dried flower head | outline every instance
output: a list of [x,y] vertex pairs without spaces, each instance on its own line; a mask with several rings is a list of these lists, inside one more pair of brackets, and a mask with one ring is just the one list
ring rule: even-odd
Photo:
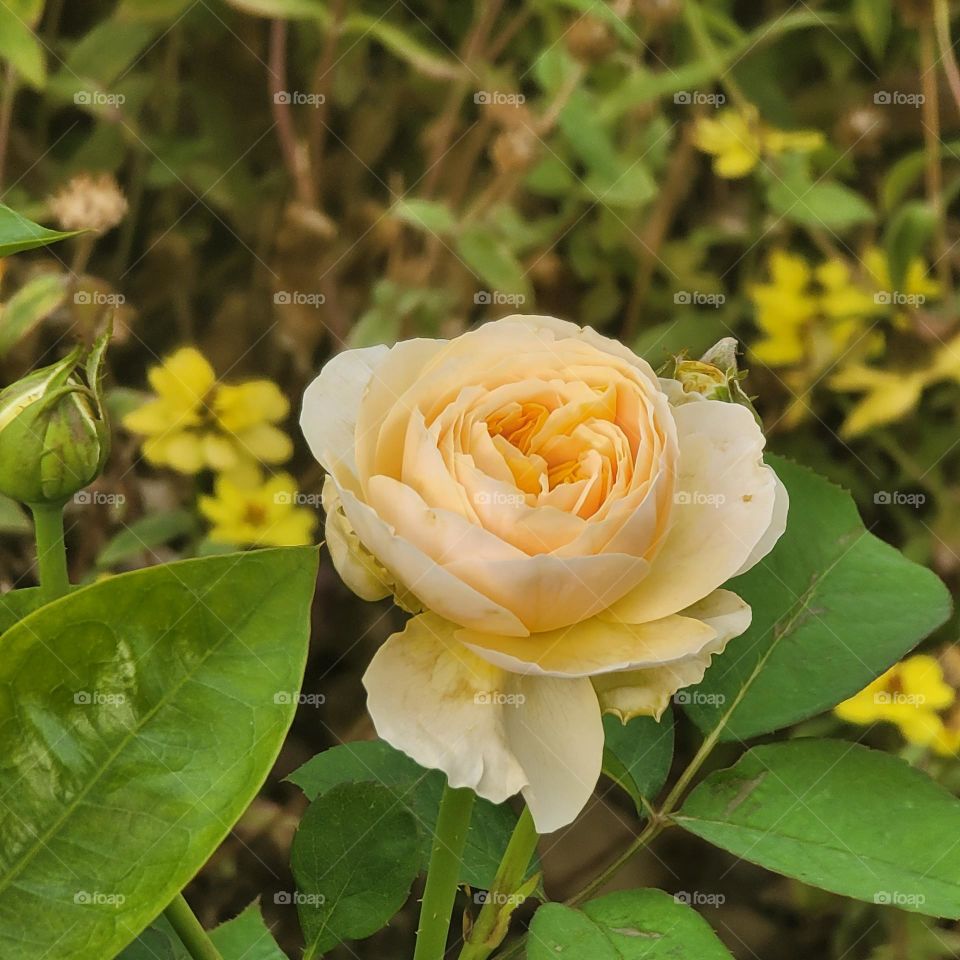
[[49,200],[50,210],[61,228],[65,230],[90,230],[99,235],[106,233],[122,221],[128,210],[127,200],[115,178],[111,174],[105,173],[94,177],[88,174],[79,174],[73,178]]

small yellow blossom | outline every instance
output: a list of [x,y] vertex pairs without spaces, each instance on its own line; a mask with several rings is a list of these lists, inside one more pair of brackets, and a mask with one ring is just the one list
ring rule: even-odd
[[876,427],[898,420],[917,407],[928,381],[927,370],[905,371],[890,371],[871,367],[861,364],[849,364],[829,380],[832,389],[842,392],[852,392],[865,394],[851,410],[841,428],[841,435],[848,438],[856,437]]
[[313,510],[298,505],[299,495],[296,483],[290,475],[282,473],[249,487],[222,475],[215,480],[214,495],[200,497],[199,510],[213,525],[209,535],[211,541],[239,546],[292,546],[312,543],[318,516]]
[[730,108],[720,111],[715,118],[700,117],[694,125],[694,144],[700,150],[713,156],[713,169],[718,176],[733,179],[744,177],[754,169],[763,156],[774,156],[786,152],[813,152],[825,143],[822,133],[813,130],[795,131],[784,131],[767,126],[760,120],[757,108],[751,104],[743,108]]
[[945,681],[943,670],[937,658],[922,654],[913,656],[897,664],[853,697],[838,705],[833,712],[847,722],[866,726],[876,722],[890,722],[897,725],[905,739],[914,744],[946,749],[949,738],[940,712],[953,705],[956,698],[955,690]]
[[259,462],[274,465],[286,462],[292,454],[292,444],[288,436],[276,426],[289,413],[289,404],[276,384],[267,380],[258,380],[232,385],[220,384],[211,365],[197,349],[187,347],[179,350],[149,371],[148,379],[156,395],[125,417],[123,423],[126,428],[144,437],[142,447],[145,458],[153,464],[169,467],[183,474],[195,474],[205,469],[249,476]]

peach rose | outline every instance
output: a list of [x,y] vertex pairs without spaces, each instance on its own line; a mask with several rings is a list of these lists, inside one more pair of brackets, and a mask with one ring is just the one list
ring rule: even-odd
[[331,360],[305,393],[301,426],[314,454],[328,472],[324,493],[327,541],[337,569],[355,592],[370,600],[392,594],[414,616],[378,650],[364,678],[370,711],[379,735],[426,767],[443,769],[453,787],[467,786],[496,803],[522,791],[541,834],[570,822],[587,802],[599,776],[603,744],[602,713],[661,715],[677,689],[699,682],[712,656],[750,625],[750,607],[721,585],[765,556],[785,529],[786,491],[761,457],[765,438],[748,408],[686,392],[676,380],[659,379],[649,365],[615,340],[551,317],[511,316],[448,341],[423,339],[343,352]]

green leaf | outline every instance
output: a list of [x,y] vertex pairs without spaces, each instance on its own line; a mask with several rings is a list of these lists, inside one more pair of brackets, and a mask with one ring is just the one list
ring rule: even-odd
[[7,794],[0,815],[0,956],[32,956],[39,937],[62,958],[113,957],[153,919],[208,859],[257,792],[272,765],[292,719],[305,661],[317,560],[316,548],[287,548],[176,563],[118,576],[80,589],[31,613],[0,636],[0,767]]
[[791,495],[787,530],[769,556],[727,586],[752,605],[753,620],[749,629],[716,658],[684,709],[705,732],[724,722],[722,739],[744,739],[781,728],[828,709],[861,690],[949,617],[951,602],[947,590],[935,574],[909,560],[865,529],[849,494],[813,472],[781,458],[767,456]]
[[74,231],[66,232],[50,230],[31,221],[5,205],[0,204],[0,259],[16,253],[45,246],[76,235],[83,231]]
[[345,17],[341,30],[346,35],[357,35],[361,38],[370,37],[405,62],[417,72],[434,79],[451,80],[463,78],[467,69],[456,61],[445,58],[412,36],[405,30],[385,20],[383,14],[371,15],[355,13]]
[[6,353],[65,302],[67,291],[67,276],[57,273],[44,273],[29,281],[15,293],[7,303],[3,305],[0,314],[0,356]]
[[528,300],[530,293],[530,286],[521,265],[504,241],[488,227],[478,224],[465,228],[457,240],[457,250],[464,263],[483,281],[491,286],[493,291],[503,294],[521,296]]
[[[0,594],[0,635],[43,605],[44,601],[39,588],[23,588]],[[30,529],[32,534],[32,523]]]
[[164,24],[158,22],[140,21],[122,21],[112,18],[101,21],[75,45],[66,61],[66,72],[79,84],[88,80],[103,89],[110,87],[129,71],[148,45],[152,42]]
[[[337,746],[318,754],[288,777],[312,800],[342,783],[362,781],[375,781],[393,789],[408,807],[421,828],[421,868],[426,871],[444,782],[444,775],[438,770],[425,770],[404,754],[382,741],[362,741]],[[475,803],[465,849],[461,882],[480,889],[489,889],[518,818],[508,805],[495,805],[479,797]],[[536,857],[529,870],[530,876],[540,868]]]
[[236,917],[222,924],[210,933],[210,938],[221,954],[224,960],[287,960],[286,956],[280,949],[263,919],[259,904],[253,903]]
[[293,842],[291,864],[298,890],[298,910],[306,941],[305,960],[316,958],[342,941],[366,938],[384,926],[405,902],[419,869],[420,849],[417,822],[398,795],[379,783],[342,783],[313,801],[303,818]]
[[46,80],[46,65],[43,47],[27,23],[10,5],[0,3],[0,57],[11,65],[30,85],[39,90],[44,87]]
[[854,22],[866,46],[877,61],[882,62],[885,53],[893,22],[893,0],[854,0],[852,10]]
[[399,200],[391,210],[392,214],[399,219],[429,233],[441,234],[452,232],[456,227],[456,220],[450,208],[443,202],[419,199]]
[[960,917],[960,846],[954,841],[960,833],[960,800],[900,759],[849,742],[803,739],[753,748],[732,767],[712,774],[693,791],[674,820],[687,830],[753,863],[832,892],[876,903],[889,903],[913,912],[953,918]]
[[855,225],[872,221],[875,217],[873,209],[864,197],[842,184],[832,181],[815,181],[791,179],[774,179],[768,192],[768,200],[774,211],[789,220],[802,226],[842,230]]
[[33,525],[22,507],[10,498],[0,495],[0,534],[20,536],[33,533]]
[[115,960],[190,960],[172,929],[165,929],[158,925],[152,925],[145,930],[117,956]]
[[891,280],[894,290],[903,292],[905,276],[910,263],[923,253],[925,247],[936,227],[937,217],[935,212],[926,202],[913,201],[903,205],[890,220],[884,235],[884,245],[887,255]]
[[96,564],[99,568],[107,568],[137,557],[177,538],[191,534],[196,531],[196,519],[194,514],[187,510],[172,510],[148,515],[133,522],[118,533],[106,544],[97,557]]
[[653,717],[637,717],[624,724],[614,716],[608,715],[603,718],[605,737],[603,772],[621,786],[633,799],[640,814],[644,812],[642,799],[652,801],[663,786],[669,773],[674,751],[674,728],[672,711],[668,710],[658,723]]
[[576,910],[558,903],[548,903],[538,909],[531,924],[527,960],[667,960],[732,960],[731,956],[701,916],[682,901],[660,890],[643,889],[617,892],[589,902]]

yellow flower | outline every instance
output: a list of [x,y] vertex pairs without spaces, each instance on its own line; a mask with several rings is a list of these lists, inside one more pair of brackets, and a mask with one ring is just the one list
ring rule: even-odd
[[202,354],[194,348],[182,348],[149,371],[148,379],[156,395],[125,417],[123,423],[130,430],[144,437],[142,447],[145,458],[153,464],[170,467],[183,474],[195,474],[204,469],[249,476],[258,463],[281,464],[292,455],[292,442],[275,424],[283,420],[289,412],[289,404],[275,383],[265,380],[250,381],[235,385],[218,384],[213,368]]
[[829,380],[832,389],[843,392],[865,393],[863,398],[856,403],[841,428],[841,435],[850,438],[858,436],[875,427],[898,420],[916,407],[929,380],[928,371],[889,371],[870,367],[860,364],[849,364]]
[[817,300],[810,289],[811,273],[809,266],[802,257],[775,249],[769,256],[770,283],[750,285],[747,292],[757,308],[756,322],[765,336],[754,344],[752,350],[757,359],[771,367],[789,366],[802,360],[806,351],[803,338],[804,330],[817,314]]
[[715,118],[700,117],[694,125],[694,144],[700,150],[713,156],[713,170],[719,176],[730,179],[744,177],[754,169],[762,156],[774,156],[788,151],[811,152],[824,144],[824,137],[819,131],[784,131],[769,127],[760,121],[757,108],[751,104],[741,109],[731,108],[720,111]]
[[947,745],[944,724],[939,712],[953,705],[956,696],[955,691],[946,681],[940,664],[936,658],[923,654],[913,656],[897,664],[853,697],[838,705],[833,712],[847,722],[866,726],[876,722],[890,722],[896,724],[905,738],[911,743],[924,746]]
[[213,525],[209,535],[211,541],[239,546],[292,546],[312,543],[317,520],[314,511],[298,505],[298,489],[291,475],[282,473],[253,486],[247,486],[221,475],[215,480],[214,495],[201,497],[199,503],[200,511]]

